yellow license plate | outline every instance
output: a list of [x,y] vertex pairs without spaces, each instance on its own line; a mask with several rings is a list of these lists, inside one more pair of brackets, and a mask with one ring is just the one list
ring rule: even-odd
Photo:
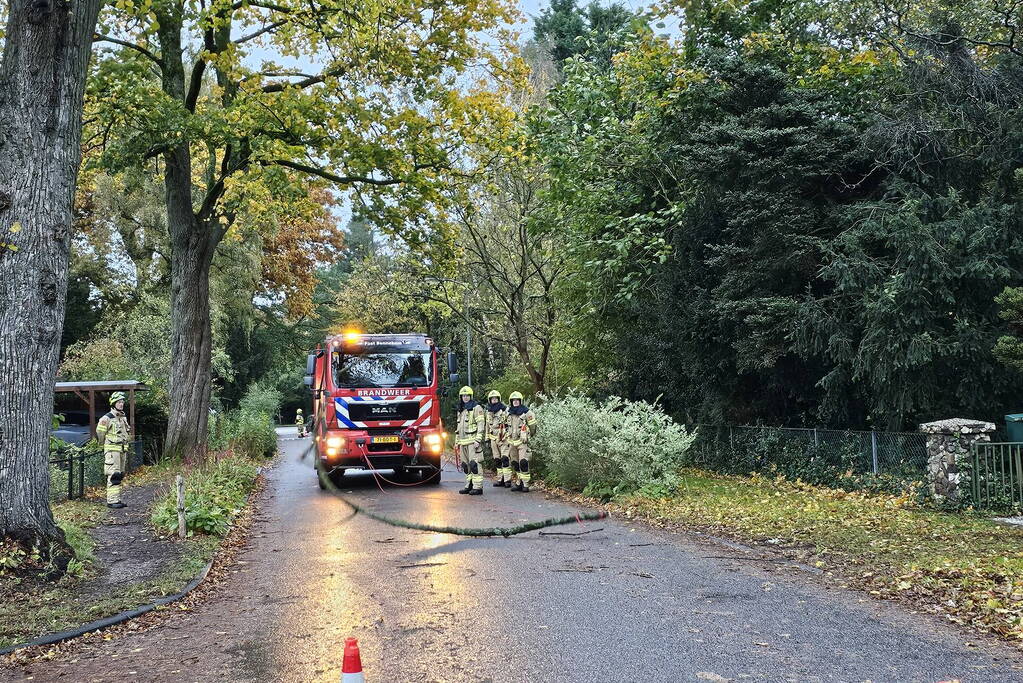
[[380,436],[371,438],[371,443],[396,443],[400,441],[400,438],[397,436]]

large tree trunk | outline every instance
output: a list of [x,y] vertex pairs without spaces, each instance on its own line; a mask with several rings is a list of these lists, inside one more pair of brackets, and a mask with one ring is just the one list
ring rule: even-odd
[[188,146],[183,146],[166,155],[167,163],[166,177],[168,220],[172,248],[171,271],[171,332],[170,411],[166,448],[169,453],[186,457],[204,457],[207,439],[208,415],[211,393],[211,367],[212,337],[209,294],[211,265],[215,249],[215,242],[208,227],[196,218],[191,201],[191,166]]
[[[171,366],[169,379],[170,411],[165,450],[170,454],[187,458],[205,457],[210,397],[212,341],[209,293],[209,277],[216,242],[206,222],[198,220],[193,205],[192,164],[188,139],[182,139],[176,147],[165,153],[165,185],[168,225],[171,243]],[[162,88],[169,97],[184,104],[186,96],[182,40],[182,4],[166,2],[158,11],[160,27],[158,37],[161,47]]]
[[0,535],[38,547],[62,569],[70,555],[62,533],[55,525],[49,508],[48,440],[53,410],[53,394],[65,305],[72,203],[79,164],[84,82],[100,1],[96,0],[11,0],[0,72],[0,367],[4,371],[0,383]]

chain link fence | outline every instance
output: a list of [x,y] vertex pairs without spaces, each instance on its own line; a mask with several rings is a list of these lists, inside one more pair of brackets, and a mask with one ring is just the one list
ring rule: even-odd
[[852,480],[884,479],[889,481],[919,479],[926,473],[927,457],[926,434],[914,432],[895,432],[713,425],[687,425],[698,434],[688,455],[693,466],[732,474],[776,473],[814,483],[833,485],[843,479]]
[[[84,497],[89,489],[96,487],[105,487],[106,479],[104,472],[104,455],[101,449],[95,443],[81,447],[68,445],[61,446],[50,453],[49,465],[50,477],[50,501],[55,502]],[[143,441],[135,440],[128,452],[126,471],[129,473],[143,463]]]

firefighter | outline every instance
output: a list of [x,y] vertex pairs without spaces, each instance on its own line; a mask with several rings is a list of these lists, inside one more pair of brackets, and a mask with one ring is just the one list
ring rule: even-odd
[[482,457],[482,446],[486,425],[486,419],[483,407],[473,399],[473,389],[464,385],[459,392],[459,398],[457,418],[456,445],[459,451],[462,469],[466,476],[466,486],[459,490],[459,494],[478,495],[483,494]]
[[523,396],[519,391],[510,393],[507,425],[508,443],[508,450],[511,468],[517,476],[517,481],[513,487],[512,491],[527,492],[531,491],[529,485],[531,477],[529,466],[530,457],[528,443],[529,439],[536,431],[537,421],[535,415],[523,402]]
[[507,423],[508,415],[506,406],[502,403],[500,392],[496,390],[491,390],[488,395],[488,403],[486,409],[486,437],[489,441],[496,471],[496,478],[493,487],[511,487],[511,470],[508,454],[507,431]]
[[297,410],[295,422],[299,439],[305,437],[305,420],[303,410],[300,408]]
[[131,430],[124,411],[125,403],[125,396],[123,392],[114,392],[110,397],[111,410],[101,418],[96,428],[97,438],[104,450],[104,473],[106,477],[106,489],[107,507],[117,509],[127,507],[120,499],[121,485],[126,467],[126,455],[132,440]]

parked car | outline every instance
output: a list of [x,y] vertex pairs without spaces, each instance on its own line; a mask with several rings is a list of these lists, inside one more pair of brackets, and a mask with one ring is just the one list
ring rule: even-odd
[[52,436],[70,444],[81,446],[87,443],[91,437],[88,411],[80,410],[63,410],[56,413],[64,418],[58,428],[52,431]]

